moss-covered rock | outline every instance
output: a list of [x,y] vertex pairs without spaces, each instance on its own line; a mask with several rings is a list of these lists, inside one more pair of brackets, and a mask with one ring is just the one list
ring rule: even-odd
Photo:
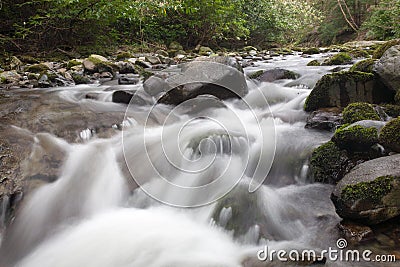
[[118,71],[118,66],[110,62],[104,57],[99,55],[95,55],[93,54],[83,61],[83,65],[86,73],[96,73],[109,72],[113,74],[117,69]]
[[266,70],[266,71],[261,70],[250,74],[249,77],[251,79],[255,79],[261,82],[273,82],[277,80],[286,79],[296,79],[300,77],[300,75],[292,71],[284,69],[279,68],[275,68],[275,69]]
[[317,60],[313,60],[311,61],[306,65],[309,66],[320,66],[321,65],[319,61]]
[[133,57],[133,55],[129,52],[121,52],[117,54],[116,59],[119,60],[125,60]]
[[314,54],[319,54],[320,52],[319,48],[313,47],[309,48],[303,50],[303,54],[311,55]]
[[358,165],[347,174],[337,185],[332,194],[331,198],[336,208],[337,212],[342,218],[361,221],[366,224],[377,224],[383,222],[400,215],[400,170],[398,167],[400,163],[400,154],[379,158],[362,163]]
[[400,153],[400,117],[397,118],[392,120],[385,125],[382,130],[379,136],[379,142],[385,147],[393,151],[398,152]]
[[310,164],[310,170],[313,177],[315,181],[319,182],[330,183],[335,183],[339,181],[348,171],[350,167],[349,160],[348,156],[346,151],[339,148],[334,142],[330,141],[330,142],[324,144],[314,150],[311,157]]
[[379,116],[374,109],[374,107],[370,104],[362,102],[355,102],[357,103],[352,103],[347,106],[343,111],[343,122],[349,124],[359,121],[364,120],[380,120]]
[[170,50],[174,50],[178,51],[179,50],[183,50],[183,46],[177,42],[174,41],[170,43],[169,48]]
[[75,84],[79,85],[77,84],[90,84],[91,82],[89,78],[81,74],[76,73],[72,73],[71,75],[75,83]]
[[336,131],[332,139],[332,140],[339,148],[354,152],[357,151],[368,151],[373,145],[378,143],[378,130],[373,127],[368,128],[358,125],[352,126],[344,125]]
[[69,61],[68,61],[67,65],[67,69],[71,69],[72,67],[82,65],[82,62],[78,60],[74,59],[73,59]]
[[349,54],[345,52],[341,52],[337,54],[332,56],[332,57],[323,62],[323,65],[341,65],[350,64],[352,60],[352,56]]
[[383,110],[387,115],[391,117],[396,118],[400,116],[400,105],[384,104],[386,105],[382,105]]
[[136,64],[135,69],[144,79],[145,82],[148,78],[149,78],[155,74],[151,72],[144,69],[142,66],[137,65]]
[[307,99],[305,105],[305,111],[312,111],[326,107],[346,107],[348,104],[356,102],[364,102],[380,104],[381,103],[389,103],[393,101],[395,93],[382,84],[373,74],[361,72],[339,72],[337,73],[327,74],[319,80]]
[[398,45],[400,44],[400,39],[395,39],[397,40],[392,40],[385,43],[378,47],[380,48],[376,49],[373,55],[373,58],[376,59],[380,59],[383,55],[389,48],[393,46]]
[[354,58],[367,58],[369,57],[369,53],[367,51],[360,49],[355,49],[350,51],[349,50],[349,54]]
[[353,65],[350,69],[350,71],[357,71],[361,72],[372,73],[373,72],[373,68],[375,63],[375,60],[373,59],[366,59],[361,61],[360,61]]
[[259,70],[259,71],[252,72],[252,73],[248,75],[248,78],[251,79],[258,79],[264,72],[263,70]]
[[199,54],[205,56],[207,56],[213,53],[214,53],[212,49],[208,47],[202,46],[201,46],[199,50]]
[[46,71],[50,69],[49,68],[47,65],[43,64],[35,64],[25,67],[24,71],[28,72],[37,73],[41,73]]

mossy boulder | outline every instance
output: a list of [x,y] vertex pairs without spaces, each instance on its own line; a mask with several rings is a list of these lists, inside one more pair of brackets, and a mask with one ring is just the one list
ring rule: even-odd
[[177,42],[174,41],[170,43],[169,48],[171,50],[178,50],[176,51],[180,50],[183,50],[183,46]]
[[76,85],[81,84],[90,84],[91,82],[89,78],[82,74],[74,73],[71,74],[71,75],[74,81],[74,82]]
[[341,52],[335,55],[334,55],[325,61],[324,61],[322,65],[329,65],[327,66],[336,65],[343,65],[350,64],[352,60],[353,59],[351,55],[345,52]]
[[375,62],[375,60],[370,58],[371,59],[366,59],[358,62],[351,67],[350,70],[351,71],[356,71],[369,73],[373,73],[373,69]]
[[278,68],[274,68],[276,69],[272,69],[264,71],[263,70],[257,71],[253,73],[248,76],[250,79],[254,79],[259,81],[262,82],[273,82],[277,80],[286,79],[296,79],[300,77],[300,75],[292,71],[284,69]]
[[318,54],[322,52],[318,49],[320,48],[312,47],[311,48],[307,48],[303,50],[303,54],[311,55],[314,54]]
[[305,105],[305,111],[312,111],[326,107],[346,107],[349,103],[360,102],[376,103],[376,104],[393,102],[394,96],[395,93],[384,85],[372,73],[356,72],[339,72],[325,75],[319,80],[307,99]]
[[367,51],[360,49],[355,49],[350,51],[349,50],[349,54],[354,58],[367,58],[369,57],[369,53]]
[[383,222],[400,215],[400,168],[397,167],[400,165],[400,154],[379,158],[362,163],[350,171],[337,185],[332,194],[331,198],[335,205],[337,212],[342,218],[361,221],[367,224],[377,224]]
[[46,71],[50,69],[49,68],[47,65],[43,64],[35,64],[25,67],[24,71],[27,72],[37,73],[41,73]]
[[378,143],[378,130],[374,127],[365,127],[358,125],[344,125],[336,131],[333,137],[332,136],[332,141],[341,149],[345,149],[345,150],[354,152],[357,151],[361,151],[361,152],[370,150],[372,146]]
[[387,50],[393,46],[398,45],[400,44],[400,39],[395,39],[397,40],[391,40],[379,46],[375,51],[373,55],[373,58],[376,59],[380,59]]
[[400,153],[400,117],[397,118],[392,120],[385,125],[382,130],[379,136],[379,142],[385,147],[393,151]]
[[82,65],[82,62],[78,60],[74,59],[73,59],[69,61],[68,61],[67,65],[67,69],[70,69],[75,66],[79,66]]
[[104,57],[99,55],[95,55],[93,54],[83,61],[83,65],[86,73],[93,74],[91,73],[96,73],[109,72],[113,74],[115,70],[119,69],[116,65],[110,62]]
[[350,124],[358,121],[367,120],[380,120],[379,116],[372,105],[367,103],[361,102],[355,102],[357,103],[352,103],[347,106],[343,111],[343,122],[347,124]]
[[133,56],[130,52],[124,51],[126,52],[121,52],[116,55],[116,59],[119,60],[125,60],[133,57]]
[[201,46],[199,50],[199,54],[203,56],[207,56],[214,53],[212,49],[208,47],[202,46]]
[[350,162],[346,151],[339,148],[334,142],[330,141],[322,145],[315,149],[312,154],[310,162],[310,170],[313,177],[316,182],[330,183],[334,184],[338,182],[349,171],[350,167]]
[[313,60],[311,61],[306,65],[309,66],[319,66],[322,64],[317,60]]

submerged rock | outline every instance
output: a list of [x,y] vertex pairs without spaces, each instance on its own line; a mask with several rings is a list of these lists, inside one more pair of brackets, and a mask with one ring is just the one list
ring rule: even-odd
[[325,107],[346,107],[349,103],[360,102],[377,103],[375,104],[393,102],[394,96],[394,92],[385,86],[371,73],[355,72],[339,72],[337,73],[329,74],[322,77],[318,82],[307,99],[305,105],[305,111],[313,111]]
[[392,155],[394,156],[384,157],[365,162],[357,166],[340,181],[333,192],[331,197],[335,205],[337,212],[341,217],[356,220],[360,220],[367,224],[376,224],[390,219],[400,215],[400,167],[400,155]]
[[315,111],[311,113],[307,119],[305,128],[308,128],[322,130],[332,131],[336,129],[336,127],[340,125],[342,120],[342,115],[341,117],[340,111],[336,110],[328,109],[323,109],[321,110]]

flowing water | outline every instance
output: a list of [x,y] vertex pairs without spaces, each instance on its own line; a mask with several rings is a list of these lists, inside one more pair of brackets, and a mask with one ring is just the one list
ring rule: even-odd
[[[312,184],[308,176],[308,158],[312,149],[331,137],[331,133],[304,129],[306,114],[302,109],[307,96],[318,79],[329,71],[330,67],[304,67],[311,60],[296,56],[287,56],[268,63],[259,63],[245,71],[281,67],[298,72],[302,76],[297,80],[281,80],[275,83],[256,84],[248,80],[250,91],[245,100],[250,107],[244,108],[239,101],[225,101],[226,109],[209,109],[201,117],[177,111],[166,119],[172,108],[161,106],[154,109],[146,122],[146,116],[151,106],[129,109],[122,125],[123,131],[109,138],[97,138],[90,129],[82,129],[80,144],[72,144],[48,134],[34,135],[36,146],[44,144],[64,153],[65,157],[59,176],[56,181],[41,186],[25,198],[13,222],[4,234],[0,255],[1,266],[54,267],[69,266],[123,267],[200,266],[255,266],[257,251],[267,245],[272,249],[314,249],[318,251],[335,246],[338,235],[336,228],[339,219],[330,200],[331,185]],[[55,93],[63,99],[100,112],[122,112],[126,107],[110,102],[111,93],[105,86],[61,89]],[[269,174],[261,187],[252,194],[248,190],[258,162],[271,160],[271,150],[275,155]],[[84,94],[90,91],[102,96],[97,100],[85,99]],[[172,182],[179,187],[165,187],[165,182]],[[204,191],[202,186],[210,183],[215,185]],[[188,193],[186,186],[199,189]],[[262,95],[268,100],[269,108],[262,100]],[[260,148],[268,152],[259,157]],[[135,183],[130,174],[138,178]],[[159,175],[166,179],[155,179]],[[149,193],[160,201],[150,197]]]

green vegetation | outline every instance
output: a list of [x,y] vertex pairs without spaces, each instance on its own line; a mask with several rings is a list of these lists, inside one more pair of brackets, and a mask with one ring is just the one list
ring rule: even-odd
[[376,112],[371,104],[360,102],[356,102],[358,103],[352,103],[350,104],[344,109],[343,114],[343,122],[349,124],[359,121],[364,120],[380,120],[380,118]]
[[349,151],[368,151],[370,147],[378,142],[378,131],[375,127],[367,128],[358,125],[352,126],[345,125],[338,129],[332,139],[332,140],[339,148],[348,150]]
[[323,65],[340,65],[347,64],[351,63],[352,58],[351,55],[345,52],[341,52],[333,56],[324,62]]
[[348,163],[348,159],[346,151],[340,149],[334,142],[331,141],[322,145],[314,150],[310,162],[310,169],[315,181],[319,182],[330,183],[334,183],[340,180],[345,175]]
[[81,62],[77,60],[70,60],[67,64],[67,69],[71,69],[72,67],[82,65],[82,62]]
[[395,45],[396,45],[400,44],[400,40],[392,40],[383,44],[379,47],[376,50],[373,55],[373,58],[376,59],[380,59],[387,50],[391,47]]
[[375,180],[368,182],[362,182],[352,185],[347,185],[342,191],[342,196],[343,200],[348,201],[353,201],[360,200],[371,201],[375,204],[379,204],[384,196],[385,196],[390,192],[392,188],[392,183],[395,177],[389,176],[383,176],[375,179]]
[[49,69],[48,66],[47,66],[43,64],[33,64],[35,65],[31,65],[25,68],[24,71],[28,72],[37,73],[41,73],[48,70]]
[[367,59],[360,61],[353,65],[350,69],[350,71],[355,71],[371,73],[373,72],[373,68],[375,61],[375,60],[370,58],[368,59]]
[[400,117],[397,118],[392,120],[385,125],[381,131],[380,135],[379,136],[379,143],[393,151],[398,152],[400,152]]

